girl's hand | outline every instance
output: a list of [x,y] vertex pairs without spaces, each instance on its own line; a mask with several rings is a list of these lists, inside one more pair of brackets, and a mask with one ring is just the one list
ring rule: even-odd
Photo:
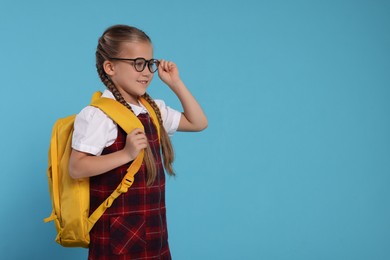
[[158,70],[158,74],[161,80],[171,88],[178,84],[181,81],[180,78],[178,69],[175,63],[171,62],[173,61],[160,60],[160,64]]
[[181,103],[184,110],[181,117],[179,122],[178,131],[200,131],[206,128],[208,124],[208,120],[199,104],[181,80],[179,74],[176,64],[170,61],[160,60],[160,64],[158,70],[158,74],[160,78],[164,83],[168,85],[170,89],[174,92],[179,99]]
[[137,128],[138,129],[135,129],[127,135],[126,139],[126,143],[124,148],[124,152],[130,156],[130,161],[134,160],[138,155],[141,150],[146,148],[148,144],[147,138],[145,134],[141,129]]
[[127,135],[126,139],[126,143],[124,149],[108,154],[98,156],[94,156],[90,154],[82,152],[72,149],[69,162],[69,173],[71,177],[76,179],[81,178],[95,176],[106,172],[132,161],[136,158],[141,150],[147,148],[148,142],[145,133],[140,129],[136,129]]

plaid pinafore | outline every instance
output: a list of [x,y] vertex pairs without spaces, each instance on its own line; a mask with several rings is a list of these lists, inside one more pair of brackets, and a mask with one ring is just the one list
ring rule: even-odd
[[[89,259],[94,260],[157,259],[171,259],[168,241],[165,200],[165,177],[161,159],[160,148],[156,128],[148,114],[140,114],[138,117],[144,126],[146,135],[153,153],[158,171],[155,182],[150,186],[146,185],[147,177],[144,163],[135,177],[134,183],[129,189],[127,193],[120,195],[97,222],[90,233]],[[121,181],[126,173],[129,163],[101,175],[95,176],[90,178],[90,214],[108,197]],[[114,143],[110,146],[104,149],[102,154],[108,154],[123,149],[126,139],[126,133],[118,125],[118,136]]]

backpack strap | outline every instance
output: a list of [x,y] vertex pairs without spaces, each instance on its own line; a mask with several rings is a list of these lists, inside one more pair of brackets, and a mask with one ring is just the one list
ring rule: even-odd
[[[124,106],[119,102],[113,99],[101,97],[102,93],[98,91],[93,94],[90,105],[97,107],[107,114],[110,118],[118,124],[124,129],[126,133],[129,133],[136,128],[140,128],[143,129],[143,126],[136,116]],[[141,97],[140,96],[139,100],[142,105],[146,108],[153,122],[156,126],[158,134],[160,140],[160,131],[159,122],[156,114],[153,108],[145,98]],[[136,120],[139,124],[135,127],[128,124],[129,117],[133,124]]]
[[[124,130],[128,134],[136,128],[144,129],[143,125],[137,117],[130,110],[114,99],[100,97],[102,92],[96,92],[93,96],[91,105],[100,109],[106,114]],[[111,206],[114,200],[122,194],[127,192],[128,188],[134,183],[134,176],[138,171],[142,164],[144,156],[144,150],[141,150],[136,158],[129,167],[126,174],[121,182],[116,189],[89,217],[89,230],[91,230],[93,226],[103,214],[107,208]],[[160,129],[157,117],[155,112],[149,103],[144,98],[140,98],[140,102],[146,107],[152,120],[156,126],[158,132],[158,136],[160,139]]]

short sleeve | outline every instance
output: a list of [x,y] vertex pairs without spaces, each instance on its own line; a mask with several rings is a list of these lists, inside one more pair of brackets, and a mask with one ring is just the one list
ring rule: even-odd
[[112,144],[115,140],[117,136],[117,127],[115,123],[103,112],[99,109],[94,107],[88,106],[81,111],[76,117],[74,125],[74,131],[72,141],[72,148],[79,151],[95,155],[100,155],[104,148]]
[[171,136],[177,131],[180,122],[181,116],[181,112],[171,108],[172,107],[167,106],[163,100],[158,100],[159,99],[155,100],[156,105],[157,104],[160,109],[164,127],[170,137]]

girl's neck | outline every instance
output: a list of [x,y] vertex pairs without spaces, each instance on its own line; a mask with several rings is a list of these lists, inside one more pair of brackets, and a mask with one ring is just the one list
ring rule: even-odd
[[126,102],[132,105],[138,105],[139,107],[139,98],[138,96],[134,96],[123,91],[120,91],[120,92],[122,96]]

